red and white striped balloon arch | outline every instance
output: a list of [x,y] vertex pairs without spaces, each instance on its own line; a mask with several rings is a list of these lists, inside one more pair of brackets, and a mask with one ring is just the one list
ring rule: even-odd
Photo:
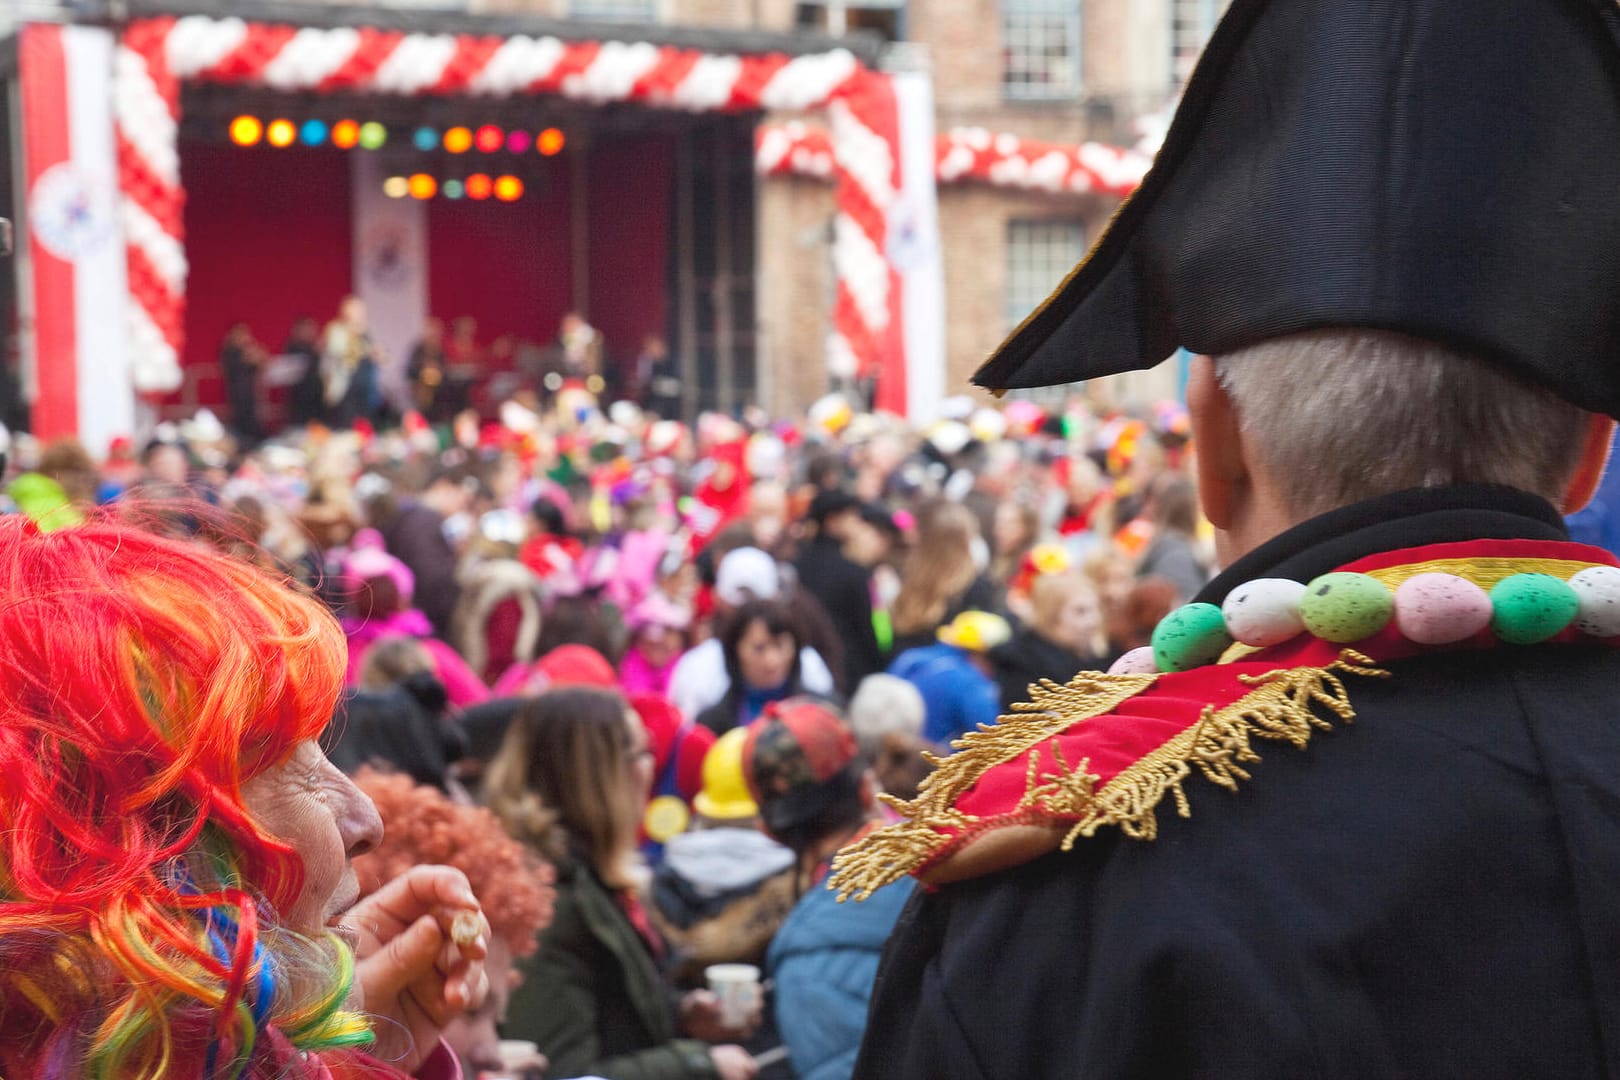
[[181,85],[188,82],[243,85],[290,92],[370,92],[405,96],[458,95],[493,98],[553,94],[591,105],[624,102],[693,112],[762,110],[823,111],[831,121],[825,172],[836,184],[838,213],[833,251],[838,281],[832,349],[835,360],[863,371],[880,370],[899,346],[899,277],[885,255],[888,211],[899,195],[896,110],[889,81],[843,49],[805,55],[712,53],[640,42],[564,41],[556,38],[406,33],[365,27],[322,29],[198,16],[138,19],[123,32],[115,63],[115,119],[131,299],[133,373],[138,391],[162,394],[180,386],[187,269],[178,142]]

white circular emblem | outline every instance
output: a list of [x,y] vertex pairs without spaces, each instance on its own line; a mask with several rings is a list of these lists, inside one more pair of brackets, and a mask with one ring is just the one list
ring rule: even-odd
[[109,181],[84,175],[70,162],[62,162],[48,168],[34,183],[29,202],[28,228],[46,250],[64,261],[75,261],[117,241],[117,210],[115,190]]
[[397,221],[383,219],[376,222],[363,232],[361,242],[361,263],[364,279],[385,292],[400,292],[414,283],[417,272],[407,254],[409,238],[405,226]]
[[889,261],[902,273],[924,268],[937,256],[937,235],[913,200],[902,200],[890,209],[886,244]]

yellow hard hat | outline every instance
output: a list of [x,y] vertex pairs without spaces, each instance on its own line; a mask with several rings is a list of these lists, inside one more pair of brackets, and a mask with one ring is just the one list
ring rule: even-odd
[[965,611],[937,631],[938,641],[975,653],[986,652],[1008,641],[1012,635],[1008,621],[998,615],[981,611]]
[[718,738],[705,757],[702,769],[703,787],[692,802],[701,817],[717,820],[736,820],[756,817],[760,810],[750,795],[744,773],[743,753],[748,731],[743,727],[737,727]]

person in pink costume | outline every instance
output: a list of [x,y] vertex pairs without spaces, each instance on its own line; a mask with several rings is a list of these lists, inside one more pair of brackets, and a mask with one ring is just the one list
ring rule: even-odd
[[383,548],[380,534],[368,529],[358,532],[343,565],[343,586],[347,610],[341,622],[349,646],[346,685],[357,686],[364,655],[371,645],[383,637],[404,636],[418,639],[432,659],[435,674],[444,685],[450,705],[459,709],[489,699],[489,688],[449,645],[432,637],[432,626],[424,614],[411,606],[415,580],[409,568]]
[[619,666],[620,685],[626,694],[654,694],[662,697],[667,695],[675,666],[686,647],[686,634],[691,622],[691,612],[657,592],[652,592],[626,615],[626,625],[632,639]]

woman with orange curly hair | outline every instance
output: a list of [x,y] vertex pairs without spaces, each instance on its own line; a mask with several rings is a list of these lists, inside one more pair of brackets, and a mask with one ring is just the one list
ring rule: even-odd
[[[477,1076],[479,1070],[509,1070],[517,1065],[501,1056],[497,1025],[505,1022],[507,1002],[519,978],[512,961],[534,954],[538,934],[552,922],[556,895],[553,869],[509,836],[489,810],[452,801],[436,788],[414,782],[409,776],[364,768],[354,777],[357,784],[373,801],[385,826],[383,843],[354,861],[362,895],[368,895],[420,864],[444,864],[463,871],[481,903],[491,929],[486,967],[491,990],[483,1005],[450,1022],[443,1037],[459,1057],[467,1076]],[[531,1064],[543,1071],[543,1057]]]
[[371,802],[325,759],[316,743],[343,685],[342,631],[322,606],[245,563],[103,519],[47,534],[15,516],[0,520],[0,966],[0,1075],[31,1080],[177,1080],[456,1077],[460,1069],[438,1039],[443,1026],[485,996],[483,921],[464,875],[449,868],[419,868],[360,904],[350,859],[377,844],[380,827]]

